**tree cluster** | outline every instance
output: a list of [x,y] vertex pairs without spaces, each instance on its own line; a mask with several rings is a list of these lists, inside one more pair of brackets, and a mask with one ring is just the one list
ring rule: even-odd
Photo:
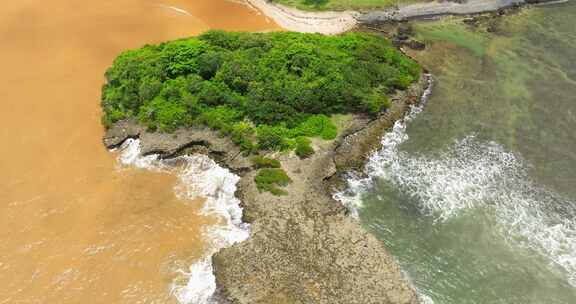
[[124,119],[136,119],[152,130],[171,132],[178,128],[202,125],[215,129],[228,136],[245,151],[298,149],[303,158],[310,155],[309,141],[300,138],[307,137],[336,138],[337,131],[329,116],[338,113],[365,113],[374,115],[386,109],[389,104],[388,95],[397,90],[406,88],[419,77],[421,70],[417,63],[400,53],[385,39],[370,34],[352,33],[336,36],[284,32],[268,33],[242,33],[218,31],[210,31],[200,36],[154,45],[149,45],[122,53],[106,73],[107,83],[103,86],[102,105],[104,112],[103,123],[107,126]]

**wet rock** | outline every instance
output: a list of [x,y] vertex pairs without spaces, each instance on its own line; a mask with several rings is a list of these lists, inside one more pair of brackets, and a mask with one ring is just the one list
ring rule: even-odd
[[116,123],[107,130],[103,139],[104,145],[110,149],[118,147],[129,138],[138,138],[141,142],[141,151],[142,155],[158,154],[162,158],[174,158],[182,155],[194,153],[202,153],[209,156],[219,163],[224,165],[237,174],[242,174],[252,166],[251,162],[247,159],[241,156],[241,150],[229,138],[223,137],[216,131],[206,128],[178,129],[173,133],[151,132],[134,121],[128,120],[124,120]]
[[132,121],[124,120],[125,121],[120,121],[112,125],[106,132],[103,138],[103,142],[106,148],[113,149],[119,147],[123,142],[129,138],[138,138],[140,134],[143,130],[142,126]]
[[409,23],[401,23],[398,27],[397,29],[397,33],[400,34],[408,36],[413,36],[414,34],[414,30],[411,24]]
[[408,48],[421,51],[421,50],[425,50],[426,46],[426,44],[422,42],[415,40],[411,40],[404,44],[408,47]]
[[490,33],[496,33],[500,30],[499,29],[497,24],[491,24],[487,26],[486,31]]
[[404,34],[397,34],[395,37],[395,39],[401,41],[405,41],[411,38],[409,37],[411,36]]
[[462,20],[462,22],[471,27],[476,27],[478,25],[479,21],[477,18],[471,17],[473,18],[466,18]]

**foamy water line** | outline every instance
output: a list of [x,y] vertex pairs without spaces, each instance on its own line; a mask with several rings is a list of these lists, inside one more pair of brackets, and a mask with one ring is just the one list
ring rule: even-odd
[[215,297],[216,283],[212,265],[212,256],[221,249],[245,240],[249,237],[249,225],[241,222],[242,214],[240,202],[235,196],[236,186],[240,178],[228,170],[221,167],[208,157],[204,155],[183,156],[168,160],[162,160],[156,155],[141,156],[140,139],[127,139],[120,148],[119,162],[124,166],[131,166],[155,171],[176,173],[178,177],[178,182],[174,189],[176,194],[179,198],[191,200],[198,198],[206,199],[202,212],[206,214],[215,215],[224,220],[223,224],[206,228],[204,233],[210,241],[209,249],[205,256],[186,270],[180,270],[180,274],[187,278],[187,282],[183,284],[176,281],[172,284],[170,291],[181,304],[214,304],[219,302]]
[[180,14],[188,16],[193,16],[191,13],[184,9],[173,6],[162,4],[157,4],[157,6],[170,10],[171,10]]
[[527,248],[547,258],[551,265],[563,269],[569,283],[576,287],[576,202],[571,201],[554,192],[535,184],[530,177],[525,163],[519,156],[507,151],[496,142],[481,142],[473,136],[469,136],[456,142],[444,151],[430,155],[412,154],[400,150],[400,146],[409,139],[406,130],[407,124],[421,112],[424,103],[412,109],[405,119],[397,122],[391,131],[385,134],[382,139],[382,148],[371,156],[367,164],[363,175],[351,175],[348,181],[348,189],[334,196],[356,214],[362,206],[362,195],[373,189],[374,182],[379,179],[390,183],[403,193],[415,199],[421,212],[426,215],[434,217],[438,224],[456,217],[463,211],[481,208],[490,212],[496,219],[500,233],[513,245]]
[[[358,218],[358,212],[362,205],[362,194],[370,190],[373,184],[373,176],[369,174],[359,174],[356,172],[348,172],[349,176],[347,180],[348,186],[344,191],[335,193],[334,198],[345,206],[350,211],[352,216]],[[426,74],[426,88],[423,93],[418,104],[410,106],[410,109],[403,119],[396,121],[391,131],[387,132],[382,139],[382,146],[396,146],[408,139],[405,131],[406,125],[420,114],[431,96],[434,83],[434,80],[431,74]],[[420,303],[425,304],[434,304],[433,299],[415,285],[407,272],[403,272],[404,276],[417,292]],[[371,156],[367,164],[367,168],[374,161],[373,156]],[[394,133],[394,137],[389,135]]]
[[369,159],[366,166],[364,174],[358,174],[358,172],[348,172],[348,177],[347,182],[348,186],[345,190],[334,194],[334,198],[339,201],[348,208],[354,217],[358,217],[358,211],[362,206],[361,195],[373,187],[373,177],[370,171],[371,166],[378,161],[375,157],[383,152],[392,149],[397,149],[399,145],[409,138],[405,131],[407,124],[418,116],[422,111],[425,105],[431,96],[433,87],[433,78],[431,74],[426,74],[427,86],[420,99],[419,103],[415,105],[410,105],[410,109],[403,119],[396,121],[391,130],[386,132],[382,138],[381,142],[382,150],[375,152]]

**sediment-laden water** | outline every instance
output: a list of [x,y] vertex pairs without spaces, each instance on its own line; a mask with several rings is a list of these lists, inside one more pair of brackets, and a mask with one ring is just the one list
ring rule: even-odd
[[[2,108],[0,112],[0,136],[2,143],[0,165],[0,303],[178,303],[194,303],[213,289],[210,265],[202,262],[215,249],[232,241],[243,233],[227,234],[234,225],[228,206],[234,212],[234,205],[225,205],[215,194],[226,195],[235,184],[232,177],[217,190],[207,187],[201,191],[197,188],[210,180],[211,173],[228,176],[207,159],[181,163],[175,168],[159,170],[140,169],[125,157],[129,151],[110,153],[101,144],[103,129],[100,122],[100,91],[105,70],[122,50],[196,34],[211,28],[257,31],[276,29],[275,25],[253,10],[237,2],[221,0],[112,0],[92,1],[56,0],[52,1],[20,0],[3,2],[0,8],[0,95]],[[203,175],[195,171],[200,166],[207,169]],[[125,165],[116,160],[122,154]],[[202,271],[190,271],[191,265]]]
[[[192,35],[213,27],[237,30],[266,30],[276,27],[255,12],[233,1],[124,0],[92,2],[23,0],[4,3],[0,10],[0,45],[1,86],[0,137],[4,141],[0,169],[3,182],[0,187],[0,303],[207,303],[215,288],[208,257],[218,248],[246,238],[248,228],[239,222],[240,211],[233,195],[237,178],[204,157],[189,157],[166,162],[138,155],[138,141],[130,141],[117,153],[110,153],[101,146],[99,98],[103,72],[120,51],[150,43]],[[570,4],[559,7],[525,11],[500,23],[495,34],[451,21],[424,23],[416,26],[419,37],[429,42],[428,50],[414,55],[434,73],[437,85],[424,111],[416,107],[407,122],[400,122],[383,140],[383,148],[373,155],[367,167],[368,179],[351,179],[351,190],[343,199],[355,206],[363,223],[384,241],[428,303],[576,303],[576,132],[576,29],[573,23],[576,7]]]
[[576,132],[576,29],[573,22],[576,6],[569,4],[558,7],[527,10],[503,20],[487,31],[483,27],[475,28],[453,20],[423,23],[416,26],[418,37],[429,42],[428,51],[413,54],[432,71],[436,78],[433,94],[423,110],[415,109],[406,122],[400,122],[383,139],[383,148],[373,155],[366,168],[369,179],[351,178],[351,191],[343,197],[346,202],[356,206],[362,222],[380,238],[399,261],[426,301],[437,304],[534,303],[576,303]]
[[203,155],[184,156],[167,160],[162,160],[156,155],[142,156],[140,146],[140,139],[127,139],[119,149],[119,161],[122,165],[134,167],[154,172],[163,172],[178,176],[178,181],[174,189],[176,196],[182,200],[191,202],[200,198],[204,199],[201,214],[208,216],[217,216],[220,220],[218,224],[204,226],[205,243],[208,243],[202,256],[187,269],[178,269],[178,274],[170,286],[170,292],[180,303],[195,304],[217,303],[216,284],[212,266],[212,255],[222,248],[227,247],[247,239],[249,235],[249,225],[242,222],[242,212],[239,199],[235,198],[236,186],[240,178],[228,170],[221,167],[208,157]]

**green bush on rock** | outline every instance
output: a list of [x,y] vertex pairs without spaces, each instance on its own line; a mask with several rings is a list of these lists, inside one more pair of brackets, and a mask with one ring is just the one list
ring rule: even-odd
[[261,192],[267,191],[275,195],[285,195],[288,193],[284,190],[280,189],[280,187],[284,187],[291,183],[291,180],[284,170],[279,168],[265,168],[260,170],[255,178],[257,189]]
[[252,161],[256,167],[256,168],[260,169],[261,168],[280,168],[281,166],[280,162],[278,160],[265,157],[259,155],[252,158]]
[[119,120],[134,119],[154,130],[173,132],[176,128],[203,125],[219,131],[228,136],[248,154],[260,150],[288,150],[300,147],[301,153],[310,153],[300,137],[319,137],[326,140],[335,139],[338,130],[329,117],[335,114],[357,113],[376,114],[389,107],[388,96],[396,90],[405,88],[420,77],[421,70],[417,64],[394,48],[387,40],[373,35],[358,33],[350,33],[337,36],[285,32],[269,33],[234,33],[219,31],[210,31],[200,36],[154,45],[122,53],[106,73],[107,82],[102,93],[103,123],[108,127]]
[[309,139],[305,137],[298,137],[296,140],[296,146],[295,151],[296,155],[303,159],[303,158],[307,158],[314,154],[314,149],[312,148],[310,139]]

